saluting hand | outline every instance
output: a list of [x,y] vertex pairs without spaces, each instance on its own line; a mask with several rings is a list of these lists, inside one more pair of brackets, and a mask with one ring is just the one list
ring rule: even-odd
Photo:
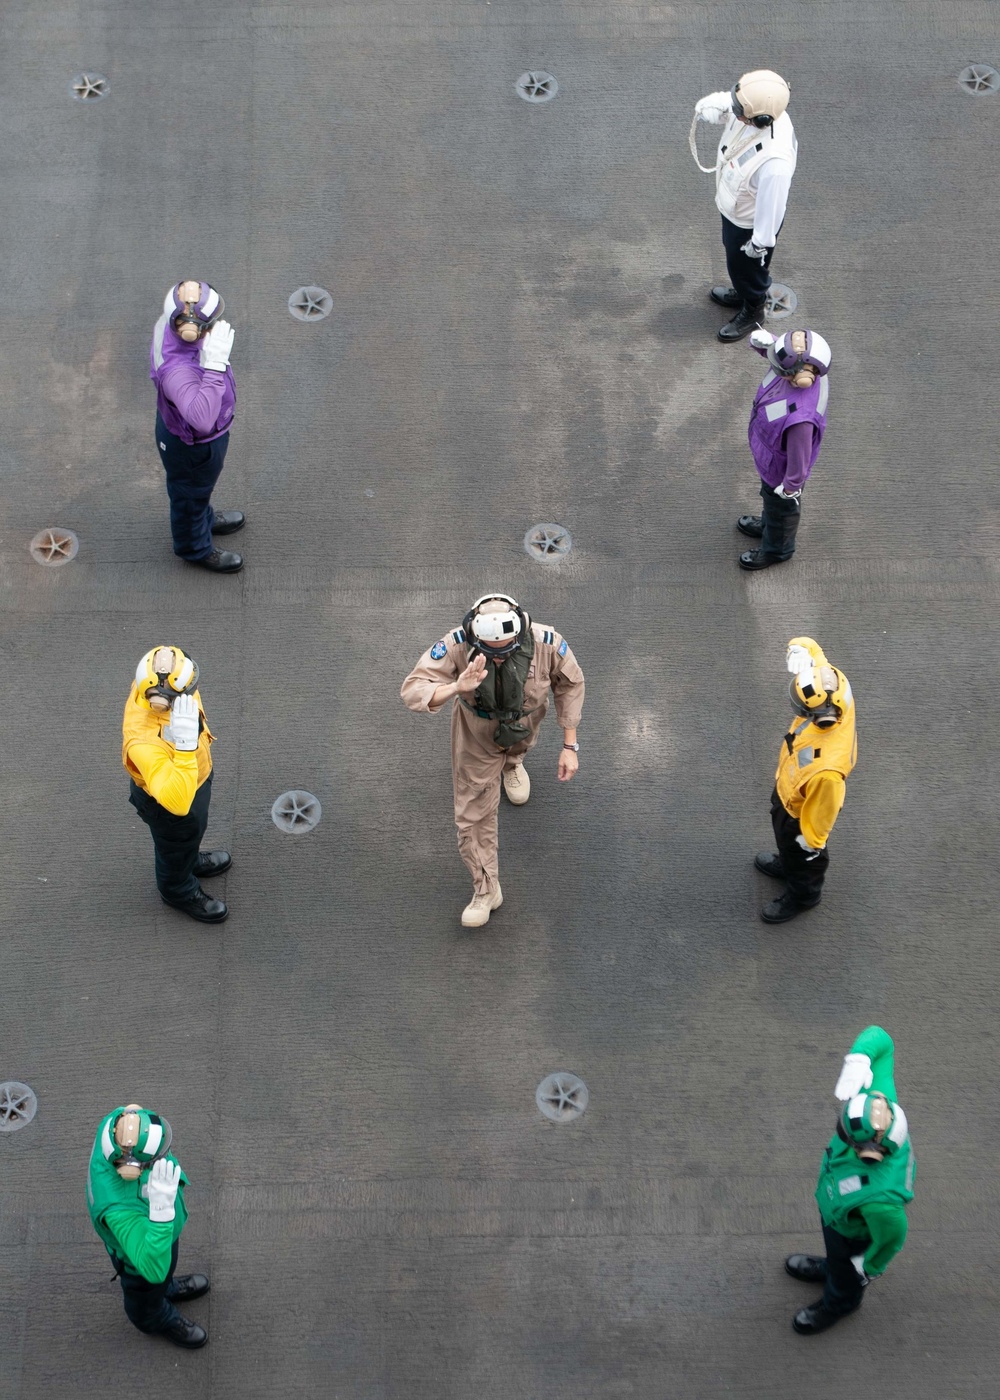
[[485,656],[481,652],[477,652],[470,663],[463,671],[454,683],[456,693],[465,696],[472,695],[480,686],[486,675],[487,664]]

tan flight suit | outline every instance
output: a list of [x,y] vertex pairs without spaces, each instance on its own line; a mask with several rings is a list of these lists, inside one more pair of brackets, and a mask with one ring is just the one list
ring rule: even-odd
[[[498,886],[498,817],[502,771],[514,768],[537,742],[539,727],[547,712],[550,692],[554,693],[557,720],[564,729],[575,729],[580,723],[585,690],[583,674],[571,650],[557,631],[532,622],[535,651],[524,689],[524,717],[520,722],[531,730],[529,738],[504,751],[492,741],[498,722],[475,715],[456,696],[452,707],[451,740],[455,816],[460,854],[472,876],[476,894],[492,892]],[[460,627],[425,652],[403,683],[400,696],[412,711],[430,713],[429,704],[436,687],[453,683],[467,666],[473,654]]]

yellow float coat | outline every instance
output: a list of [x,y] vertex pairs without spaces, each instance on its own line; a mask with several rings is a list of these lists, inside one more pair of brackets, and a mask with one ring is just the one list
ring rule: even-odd
[[819,728],[811,720],[796,717],[783,742],[776,773],[776,787],[779,799],[787,812],[799,821],[803,836],[811,847],[818,849],[826,845],[846,795],[846,779],[856,764],[857,750],[855,707],[852,701],[841,720],[831,728]]
[[210,749],[213,737],[208,727],[199,692],[194,692],[202,723],[197,751],[179,752],[162,737],[162,729],[169,723],[170,713],[159,716],[137,700],[137,688],[134,684],[125,707],[123,722],[122,760],[127,772],[136,784],[173,815],[184,816],[189,812],[196,793],[212,772]]

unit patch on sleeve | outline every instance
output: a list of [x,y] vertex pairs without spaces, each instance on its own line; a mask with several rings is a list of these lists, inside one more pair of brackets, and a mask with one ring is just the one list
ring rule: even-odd
[[445,656],[447,648],[445,642],[442,640],[436,643],[431,649],[430,654],[431,658],[435,660],[440,660]]
[[568,646],[567,640],[563,639],[558,649],[558,654],[563,657],[567,654]]

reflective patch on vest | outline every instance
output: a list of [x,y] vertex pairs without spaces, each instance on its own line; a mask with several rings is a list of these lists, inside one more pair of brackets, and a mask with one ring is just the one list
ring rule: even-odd
[[460,628],[453,631],[452,636],[456,643],[460,645],[466,643],[466,635],[463,629]]
[[772,422],[788,414],[788,404],[787,400],[780,400],[766,406],[765,410],[767,419]]
[[825,415],[827,408],[829,393],[829,379],[825,376],[821,378],[817,402],[817,412],[821,415]]
[[854,1193],[862,1189],[862,1181],[860,1175],[856,1174],[851,1176],[844,1178],[838,1183],[839,1192],[842,1196]]
[[567,654],[568,646],[567,640],[563,639],[558,649],[558,653],[562,658]]
[[736,159],[733,163],[742,167],[744,165],[763,149],[762,143],[757,143]]
[[446,644],[443,640],[438,642],[431,648],[430,655],[433,660],[440,660],[445,656],[447,649]]
[[762,381],[761,388],[767,387],[777,379],[777,371],[771,369]]
[[819,755],[819,751],[811,747],[804,747],[797,752],[797,762],[800,769],[811,764]]
[[550,630],[547,629],[543,631],[543,643],[550,645],[554,643],[554,633]]

